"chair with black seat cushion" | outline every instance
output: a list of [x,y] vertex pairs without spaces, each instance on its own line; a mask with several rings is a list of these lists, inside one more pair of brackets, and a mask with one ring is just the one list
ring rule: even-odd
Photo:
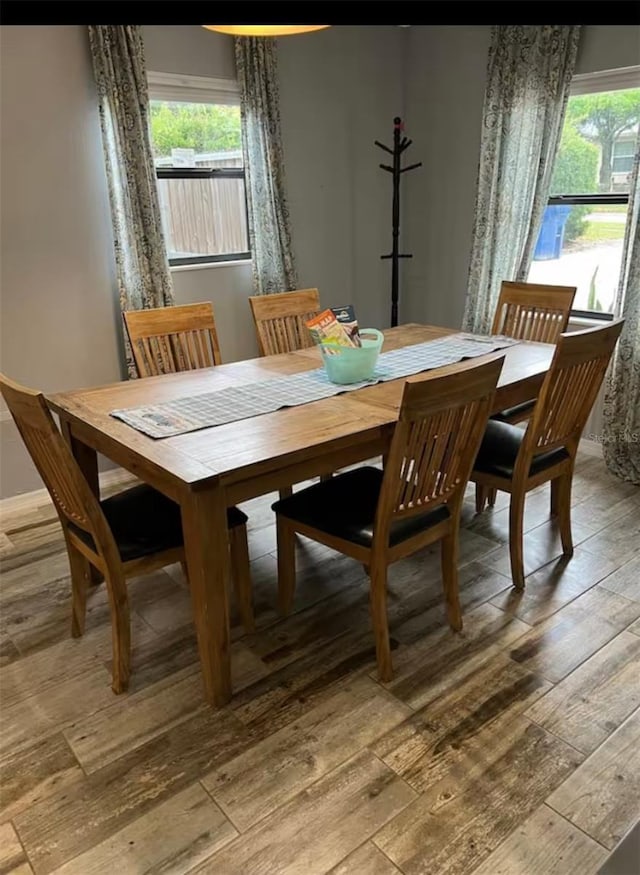
[[[556,343],[561,333],[566,331],[577,287],[556,286],[519,282],[503,281],[492,327],[492,334],[504,335],[522,340],[549,343]],[[535,404],[535,398],[494,414],[491,418],[504,422],[517,423],[528,419],[532,412]]]
[[[502,281],[492,327],[492,334],[509,336],[521,340],[550,343],[556,343],[561,333],[566,331],[577,287],[547,285],[521,282]],[[535,398],[502,410],[492,415],[491,420],[515,424],[526,421],[532,415],[536,402]],[[477,492],[476,510],[481,513],[487,501],[490,507],[495,506],[496,492],[493,488]]]
[[[265,295],[249,296],[249,303],[255,327],[260,357],[287,353],[309,348],[314,346],[313,338],[305,323],[321,311],[319,292],[317,288],[309,288]],[[286,485],[279,490],[279,494],[282,499],[292,494],[292,486]],[[322,476],[323,480],[330,479],[331,473]]]
[[523,518],[526,493],[547,481],[551,482],[551,506],[553,515],[557,515],[564,555],[571,556],[573,552],[570,511],[572,477],[580,437],[598,393],[624,321],[618,320],[604,327],[562,334],[557,343],[553,359],[542,386],[533,414],[525,431],[508,423],[489,420],[471,475],[477,490],[496,489],[510,493],[510,553],[512,580],[517,588],[524,588],[523,535]]
[[[72,636],[83,635],[91,565],[103,575],[107,586],[111,616],[113,655],[112,688],[117,694],[127,689],[130,672],[130,620],[126,579],[184,560],[183,538],[180,507],[167,497],[146,485],[138,485],[102,501],[97,499],[58,429],[42,394],[23,387],[0,375],[0,390],[36,467],[48,490],[60,520],[69,558],[72,589]],[[239,605],[245,627],[253,630],[253,615],[245,514],[236,508],[229,508],[228,515],[232,566]]]
[[391,680],[392,668],[386,605],[387,571],[388,565],[435,542],[442,541],[442,572],[449,624],[454,631],[462,628],[457,576],[459,519],[466,485],[484,431],[504,356],[495,354],[452,366],[407,381],[385,468],[361,467],[310,487],[272,505],[277,517],[279,608],[284,615],[292,609],[295,590],[295,536],[297,532],[363,562],[370,576],[371,607],[379,675],[382,681]]

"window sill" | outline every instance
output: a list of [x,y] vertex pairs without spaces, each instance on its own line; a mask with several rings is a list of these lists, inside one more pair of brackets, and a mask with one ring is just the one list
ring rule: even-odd
[[252,263],[251,259],[240,259],[242,260],[224,261],[210,262],[170,266],[170,273],[205,269],[235,267],[250,265]]
[[573,325],[581,327],[602,327],[610,324],[610,320],[605,320],[580,316],[572,317],[569,318],[569,326]]

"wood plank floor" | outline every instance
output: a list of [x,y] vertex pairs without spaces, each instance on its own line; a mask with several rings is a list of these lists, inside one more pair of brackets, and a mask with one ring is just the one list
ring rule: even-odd
[[228,707],[217,712],[204,705],[188,593],[178,566],[131,581],[133,673],[130,692],[117,698],[110,690],[110,616],[104,586],[91,591],[86,634],[71,640],[68,566],[59,527],[46,501],[26,502],[0,523],[1,584],[0,589],[0,872],[96,875],[155,873],[241,875],[593,875],[640,814],[640,489],[611,478],[599,457],[580,455],[573,490],[575,556],[562,561],[558,535],[548,517],[549,491],[545,486],[529,495],[525,523],[526,590],[516,593],[509,580],[507,498],[501,494],[494,510],[475,516],[471,490],[465,505],[460,577],[465,630],[454,635],[445,623],[437,548],[397,564],[390,572],[389,603],[395,675],[390,684],[377,683],[366,579],[360,564],[300,539],[295,613],[283,622],[276,614],[276,557],[271,495],[247,504],[258,631],[244,635],[234,607],[232,637],[234,696]]

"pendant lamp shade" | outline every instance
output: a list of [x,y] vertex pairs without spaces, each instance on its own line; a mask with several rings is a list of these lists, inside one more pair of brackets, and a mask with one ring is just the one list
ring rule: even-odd
[[314,31],[327,28],[330,25],[203,25],[204,28],[215,31],[234,36],[253,36],[272,37],[290,35]]

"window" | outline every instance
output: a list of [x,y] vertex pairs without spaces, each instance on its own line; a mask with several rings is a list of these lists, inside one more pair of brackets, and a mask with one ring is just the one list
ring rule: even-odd
[[[532,282],[577,286],[574,315],[611,320],[619,278],[629,196],[629,184],[640,117],[640,67],[627,70],[574,77],[551,185],[551,196],[545,211],[528,278]],[[630,84],[638,87],[619,87]]]
[[633,137],[633,131],[626,132],[626,139],[623,139],[624,134],[614,143],[613,150],[612,172],[613,176],[613,184],[620,184],[620,181],[615,178],[618,174],[629,174],[632,169],[635,143]]
[[185,77],[149,72],[151,138],[155,164],[162,221],[171,265],[197,264],[250,258],[244,172],[242,152],[239,96],[236,83],[199,77]]

